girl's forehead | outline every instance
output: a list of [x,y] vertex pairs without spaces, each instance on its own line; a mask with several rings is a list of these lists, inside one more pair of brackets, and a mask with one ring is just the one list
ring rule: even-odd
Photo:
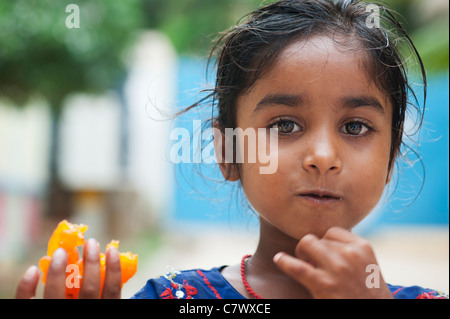
[[[295,78],[298,82],[309,83],[316,80],[328,81],[327,85],[335,87],[343,86],[346,81],[352,88],[363,87],[370,87],[383,95],[373,77],[369,71],[368,62],[369,56],[354,40],[349,37],[330,38],[329,36],[322,36],[318,35],[304,40],[298,40],[291,43],[284,48],[268,70],[260,79],[263,82],[270,82],[271,87],[275,82],[288,82]],[[256,86],[259,81],[255,81]]]
[[371,80],[364,67],[364,62],[360,53],[353,49],[348,49],[334,42],[334,40],[324,36],[318,36],[309,39],[292,42],[283,49],[273,62],[271,66],[263,73],[250,90],[251,91],[257,86],[264,83],[269,84],[270,87],[278,83],[283,86],[287,84],[295,85],[293,79],[297,84],[302,82],[306,84],[312,81],[321,80],[331,82],[335,78],[337,85],[342,76],[350,76],[359,83],[367,85],[371,85]]
[[307,39],[294,41],[281,51],[280,55],[274,65],[274,67],[281,66],[287,62],[292,63],[311,65],[317,66],[317,64],[328,65],[328,64],[347,65],[350,63],[356,67],[361,67],[362,71],[365,58],[364,51],[358,48],[359,46],[352,40],[341,37],[338,39],[333,39],[327,36],[315,36]]
[[317,36],[308,39],[293,42],[284,48],[271,67],[254,83],[252,88],[238,98],[239,104],[246,100],[244,104],[248,102],[248,98],[255,100],[260,99],[269,94],[301,94],[305,99],[314,98],[324,99],[329,98],[337,99],[343,96],[358,95],[376,96],[379,101],[386,106],[390,104],[387,94],[380,90],[365,68],[365,59],[361,50],[357,50],[355,46],[346,47],[352,42],[339,39],[339,42],[326,36]]

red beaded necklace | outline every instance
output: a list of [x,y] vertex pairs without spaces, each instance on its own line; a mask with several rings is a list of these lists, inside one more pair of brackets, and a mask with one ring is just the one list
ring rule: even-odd
[[242,258],[241,265],[241,275],[243,283],[247,291],[253,298],[258,299],[263,299],[262,297],[253,291],[248,282],[245,273],[245,263],[247,258],[251,257],[251,255],[246,255]]

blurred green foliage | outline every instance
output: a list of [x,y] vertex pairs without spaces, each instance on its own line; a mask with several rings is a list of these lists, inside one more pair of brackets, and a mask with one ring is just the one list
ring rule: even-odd
[[[115,85],[124,73],[122,57],[124,51],[131,44],[135,32],[145,28],[158,29],[166,33],[180,54],[207,56],[213,40],[218,33],[233,26],[247,13],[261,5],[274,0],[243,0],[134,0],[120,1],[98,0],[16,0],[12,1],[0,0],[0,95],[8,97],[19,103],[25,102],[32,93],[38,92],[50,101],[57,111],[64,97],[74,91],[100,91]],[[448,70],[449,51],[448,4],[447,9],[424,17],[424,0],[392,0],[388,2],[402,15],[429,72]],[[80,7],[81,23],[80,29],[68,29],[64,22],[69,14],[65,12],[66,6],[72,2]],[[442,0],[429,0],[426,5],[430,7],[443,2]]]
[[[140,0],[115,1],[93,0],[61,1],[47,0],[21,0],[7,1],[1,0],[0,5],[0,95],[8,97],[19,105],[25,103],[31,95],[38,93],[48,100],[57,116],[63,100],[70,93],[80,91],[101,91],[113,86],[123,72],[122,53],[124,48],[129,45],[134,31],[142,25],[143,18]],[[72,12],[66,12],[66,5],[76,3],[80,9],[80,28],[67,28],[66,19]]]
[[161,0],[143,0],[143,10],[148,18],[146,21],[146,27],[155,28],[159,29],[169,36],[171,40],[178,52],[197,55],[199,54],[204,55],[208,48],[211,46],[211,42],[218,33],[227,29],[235,25],[242,16],[257,8],[261,2],[257,0],[175,0],[171,1]]
[[412,33],[412,37],[424,62],[426,70],[430,73],[448,71],[449,65],[449,23],[448,19],[438,19],[418,28]]
[[398,13],[404,25],[412,39],[421,56],[428,73],[435,73],[448,72],[449,64],[449,4],[448,0],[390,0],[389,3]]
[[[168,35],[179,53],[206,56],[217,33],[233,26],[246,14],[262,5],[276,0],[267,0],[263,1],[255,0],[176,0],[169,1],[163,0],[143,0],[143,10],[146,16],[146,27],[160,29]],[[427,72],[447,72],[449,65],[449,31],[448,4],[445,11],[445,0],[391,0],[387,3],[397,11],[400,20],[408,31],[423,59]],[[424,8],[428,8],[428,13],[424,15]]]

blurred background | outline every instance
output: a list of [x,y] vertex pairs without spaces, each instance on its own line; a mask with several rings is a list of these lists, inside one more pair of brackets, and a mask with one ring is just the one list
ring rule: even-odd
[[[123,298],[128,298],[144,285],[146,280],[174,268],[209,267],[237,263],[244,254],[252,252],[257,242],[257,218],[248,208],[237,184],[225,184],[214,164],[174,163],[170,160],[170,147],[178,138],[170,135],[172,128],[185,128],[194,136],[193,119],[205,119],[212,112],[205,107],[175,119],[166,117],[202,98],[201,90],[212,87],[215,72],[205,67],[210,48],[218,33],[235,25],[241,17],[262,4],[257,0],[135,0],[121,1],[87,0],[58,1],[44,0],[0,0],[0,298],[12,298],[17,284],[25,269],[46,254],[46,244],[57,223],[63,219],[90,226],[85,236],[98,238],[103,248],[112,238],[121,240],[120,250],[139,253],[138,273],[124,286]],[[377,209],[355,231],[370,240],[376,252],[386,281],[395,284],[416,284],[448,292],[449,254],[448,222],[449,218],[449,88],[448,66],[449,56],[449,1],[395,0],[390,2],[407,22],[406,26],[422,57],[429,76],[428,97],[423,128],[411,140],[418,141],[421,147],[411,144],[420,155],[421,161],[413,155],[396,167],[395,180]],[[421,96],[419,82],[416,89]]]

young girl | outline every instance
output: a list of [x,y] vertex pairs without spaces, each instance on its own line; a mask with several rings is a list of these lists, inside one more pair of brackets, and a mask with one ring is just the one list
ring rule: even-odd
[[[254,255],[243,256],[241,264],[208,269],[196,269],[172,273],[151,280],[132,298],[446,298],[435,291],[418,287],[402,287],[385,283],[379,271],[374,253],[367,241],[350,231],[371,212],[381,198],[385,187],[390,181],[396,157],[400,154],[405,116],[409,104],[408,95],[413,93],[409,85],[404,58],[400,54],[400,48],[416,58],[426,87],[425,72],[419,55],[406,32],[387,8],[349,0],[284,0],[264,6],[250,14],[247,21],[223,35],[214,49],[219,49],[216,85],[210,96],[213,108],[218,108],[218,117],[213,120],[213,127],[224,133],[226,128],[265,129],[277,134],[277,170],[270,174],[261,174],[262,161],[229,162],[223,158],[227,142],[222,135],[215,136],[214,144],[220,169],[227,181],[239,181],[250,204],[260,216],[260,240]],[[95,297],[99,296],[98,269],[98,244],[90,239],[85,246],[85,270],[80,297]],[[52,298],[64,296],[64,268],[67,261],[63,250],[53,255],[43,296]],[[120,268],[116,250],[112,247],[107,253],[107,272],[103,297],[120,297]],[[33,296],[39,276],[36,268],[29,268],[19,285],[16,297],[23,298]]]

